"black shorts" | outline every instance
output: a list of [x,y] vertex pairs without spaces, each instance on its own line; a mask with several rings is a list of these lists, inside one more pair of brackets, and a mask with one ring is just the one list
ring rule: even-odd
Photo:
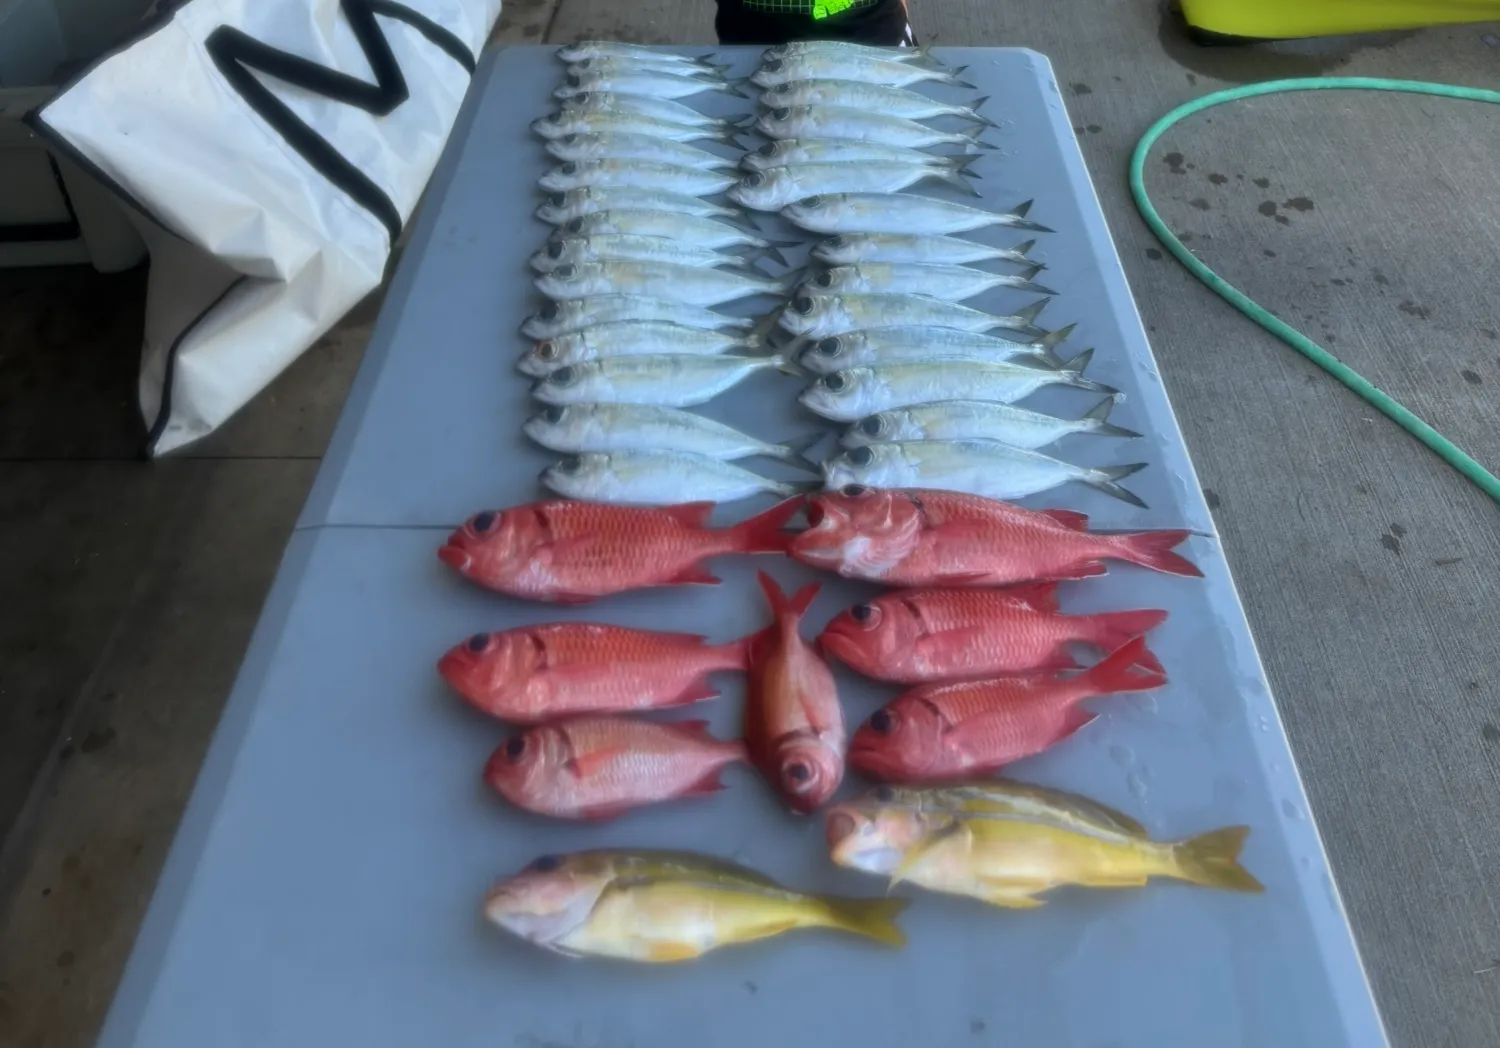
[[725,45],[774,45],[800,40],[834,39],[879,46],[914,45],[903,0],[880,0],[867,6],[846,10],[822,19],[815,19],[808,15],[779,13],[746,6],[741,0],[717,0],[716,29],[719,42]]

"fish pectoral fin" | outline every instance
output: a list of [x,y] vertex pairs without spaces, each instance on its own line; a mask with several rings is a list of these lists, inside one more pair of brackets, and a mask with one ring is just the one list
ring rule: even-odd
[[1045,900],[1036,898],[1029,894],[1017,893],[1012,890],[994,890],[996,891],[979,896],[984,902],[998,907],[1018,909],[1032,909],[1039,908],[1045,905]]
[[954,822],[913,845],[903,855],[901,861],[893,871],[887,886],[888,893],[909,877],[919,864],[934,851],[948,841],[961,835],[968,835],[969,831],[963,822]]
[[695,959],[702,955],[702,950],[695,945],[683,942],[667,941],[660,941],[651,944],[646,951],[646,960],[655,963],[675,963]]
[[595,750],[581,755],[575,755],[567,762],[570,770],[579,778],[585,778],[598,773],[610,762],[627,751],[625,747],[613,747]]

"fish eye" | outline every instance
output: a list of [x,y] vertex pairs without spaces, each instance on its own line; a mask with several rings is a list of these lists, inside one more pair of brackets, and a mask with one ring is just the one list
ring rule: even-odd
[[560,308],[556,302],[547,305],[540,310],[538,314],[538,318],[546,322],[551,322],[557,320],[560,315]]
[[584,58],[574,63],[581,69],[587,70],[592,67],[593,62],[593,58]]
[[804,783],[810,780],[812,776],[812,770],[806,763],[799,761],[788,764],[783,769],[788,778],[797,783]]
[[573,95],[565,105],[565,109],[588,103],[592,96],[592,92],[580,92]]
[[819,355],[829,357],[837,356],[841,350],[841,342],[837,336],[822,339],[814,346],[815,350]]
[[873,415],[862,420],[859,424],[859,431],[868,436],[877,437],[883,434],[887,428],[887,421],[883,415]]
[[551,872],[557,870],[563,863],[562,857],[555,855],[542,855],[529,864],[526,869],[535,872]]
[[842,235],[837,235],[830,238],[825,241],[825,246],[837,249],[841,249],[848,246],[848,241],[846,237]]
[[836,393],[844,391],[848,385],[848,378],[841,372],[837,372],[826,376],[821,380],[821,384],[828,390]]
[[764,176],[758,172],[754,172],[745,176],[742,180],[742,184],[751,187],[759,186],[764,180]]
[[855,484],[850,484],[840,488],[840,494],[849,498],[860,498],[870,493],[871,489],[865,485]]
[[471,521],[471,525],[474,531],[479,534],[485,534],[492,530],[497,518],[497,514],[492,511],[485,511],[474,516]]
[[576,234],[582,232],[585,225],[584,218],[580,217],[572,220],[565,224],[565,228],[568,232]]
[[791,112],[790,108],[783,107],[773,111],[772,116],[775,121],[784,121],[789,118]]
[[559,405],[553,405],[547,407],[542,413],[544,420],[551,424],[559,424],[563,422],[567,414],[567,407]]
[[557,463],[555,468],[560,472],[566,474],[574,474],[578,472],[582,465],[582,459],[576,456],[570,456],[561,460]]
[[549,258],[555,260],[561,259],[565,252],[566,248],[563,243],[555,241],[547,246],[546,253]]
[[548,340],[537,343],[534,349],[534,354],[540,359],[546,361],[556,359],[557,355],[557,348],[554,342]]
[[854,466],[863,467],[871,465],[875,458],[875,452],[867,445],[851,449],[846,455],[848,461]]
[[578,167],[575,162],[570,161],[562,164],[559,169],[562,174],[570,176],[577,173]]
[[767,157],[772,157],[776,155],[778,151],[778,143],[773,141],[766,144],[761,147],[756,151],[759,155]]
[[471,652],[477,654],[483,653],[488,646],[489,638],[488,634],[477,633],[469,637],[464,646]]
[[576,74],[568,74],[566,78],[566,82],[569,87],[577,88],[581,86],[582,80],[580,76]]
[[868,723],[872,731],[879,735],[889,735],[895,726],[894,716],[888,711],[882,708],[870,716]]
[[782,70],[784,63],[780,58],[773,58],[763,63],[762,70],[770,72],[776,72]]
[[873,796],[876,801],[883,803],[892,803],[896,798],[895,788],[887,785],[883,785],[876,788],[873,792]]
[[565,366],[554,371],[547,377],[546,381],[556,385],[563,386],[569,385],[575,381],[577,376],[574,368],[570,366]]
[[828,271],[824,271],[813,278],[812,283],[817,286],[823,288],[831,288],[833,284],[833,277],[832,273]]
[[575,145],[580,141],[580,136],[575,133],[564,136],[562,140],[566,144],[571,145]]
[[512,761],[518,760],[525,754],[526,748],[526,741],[524,736],[518,735],[510,738],[506,743],[504,749],[506,757]]
[[798,296],[792,300],[791,307],[794,312],[803,315],[807,315],[812,312],[814,304],[810,296]]
[[562,191],[548,195],[547,200],[551,206],[559,208],[564,207],[567,203],[567,196]]
[[798,202],[799,207],[807,209],[815,209],[820,208],[823,204],[821,196],[815,195],[804,199]]
[[565,264],[555,268],[553,272],[554,276],[564,280],[570,280],[577,276],[577,269],[575,265],[571,264]]
[[853,620],[867,629],[874,628],[880,620],[880,610],[876,605],[867,603],[854,606],[850,610],[850,615]]

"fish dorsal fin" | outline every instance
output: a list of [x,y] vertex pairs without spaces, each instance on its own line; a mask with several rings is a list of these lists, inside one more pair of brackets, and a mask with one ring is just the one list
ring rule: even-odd
[[665,507],[661,511],[683,526],[697,528],[707,527],[709,517],[715,506],[715,502],[694,502]]
[[1061,610],[1057,592],[1058,584],[1055,580],[1009,587],[1000,591],[1004,596],[1019,600],[1038,612],[1049,613],[1056,613]]

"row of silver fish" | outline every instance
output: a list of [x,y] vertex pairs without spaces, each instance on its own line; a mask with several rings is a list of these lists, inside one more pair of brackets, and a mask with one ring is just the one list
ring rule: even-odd
[[[1029,257],[1034,241],[1010,249],[992,248],[953,235],[993,227],[1051,232],[1029,218],[1030,200],[1000,214],[902,190],[941,180],[978,195],[969,182],[983,132],[999,125],[974,107],[940,102],[905,89],[924,80],[961,85],[958,75],[919,55],[909,61],[832,50],[818,53],[767,52],[752,81],[765,87],[755,128],[772,140],[743,161],[764,176],[750,191],[738,185],[728,193],[746,206],[773,209],[805,232],[832,235],[812,247],[810,271],[775,320],[792,339],[786,350],[802,370],[817,377],[798,400],[817,415],[849,425],[839,440],[846,450],[823,464],[827,486],[948,487],[1011,499],[1076,479],[1131,502],[1140,501],[1116,482],[1139,466],[1097,471],[1055,460],[1036,451],[1074,432],[1128,438],[1136,434],[1108,421],[1119,394],[1083,375],[1091,349],[1065,363],[1055,350],[1074,328],[1047,333],[1036,324],[1047,298],[1007,313],[991,313],[960,304],[998,288],[1052,296]],[[1078,418],[1060,418],[1016,406],[1015,402],[1048,385],[1090,390],[1107,396]],[[961,131],[938,131],[920,121],[953,116],[974,125]],[[871,177],[835,182],[833,170],[868,164]],[[1006,275],[970,267],[990,260],[1027,267]],[[959,156],[937,156],[922,149],[958,146]]]
[[536,285],[553,302],[522,325],[522,333],[536,340],[517,366],[535,380],[531,394],[545,406],[522,426],[529,439],[568,456],[542,472],[542,483],[564,497],[639,504],[735,500],[767,490],[782,495],[818,486],[817,480],[795,484],[771,480],[736,465],[735,460],[757,457],[781,460],[815,474],[819,468],[800,455],[810,441],[773,444],[683,409],[707,402],[759,371],[790,367],[784,357],[769,351],[748,320],[714,312],[712,308],[757,293],[785,294],[788,285],[751,268],[764,257],[784,264],[783,244],[761,237],[739,209],[703,200],[741,182],[736,161],[703,147],[715,144],[739,147],[737,123],[709,117],[678,101],[704,91],[743,91],[723,78],[723,67],[685,56],[603,44],[565,48],[559,55],[569,63],[558,112],[532,123],[549,154],[561,162],[539,181],[549,194],[536,213],[555,228],[547,244],[530,258]]

